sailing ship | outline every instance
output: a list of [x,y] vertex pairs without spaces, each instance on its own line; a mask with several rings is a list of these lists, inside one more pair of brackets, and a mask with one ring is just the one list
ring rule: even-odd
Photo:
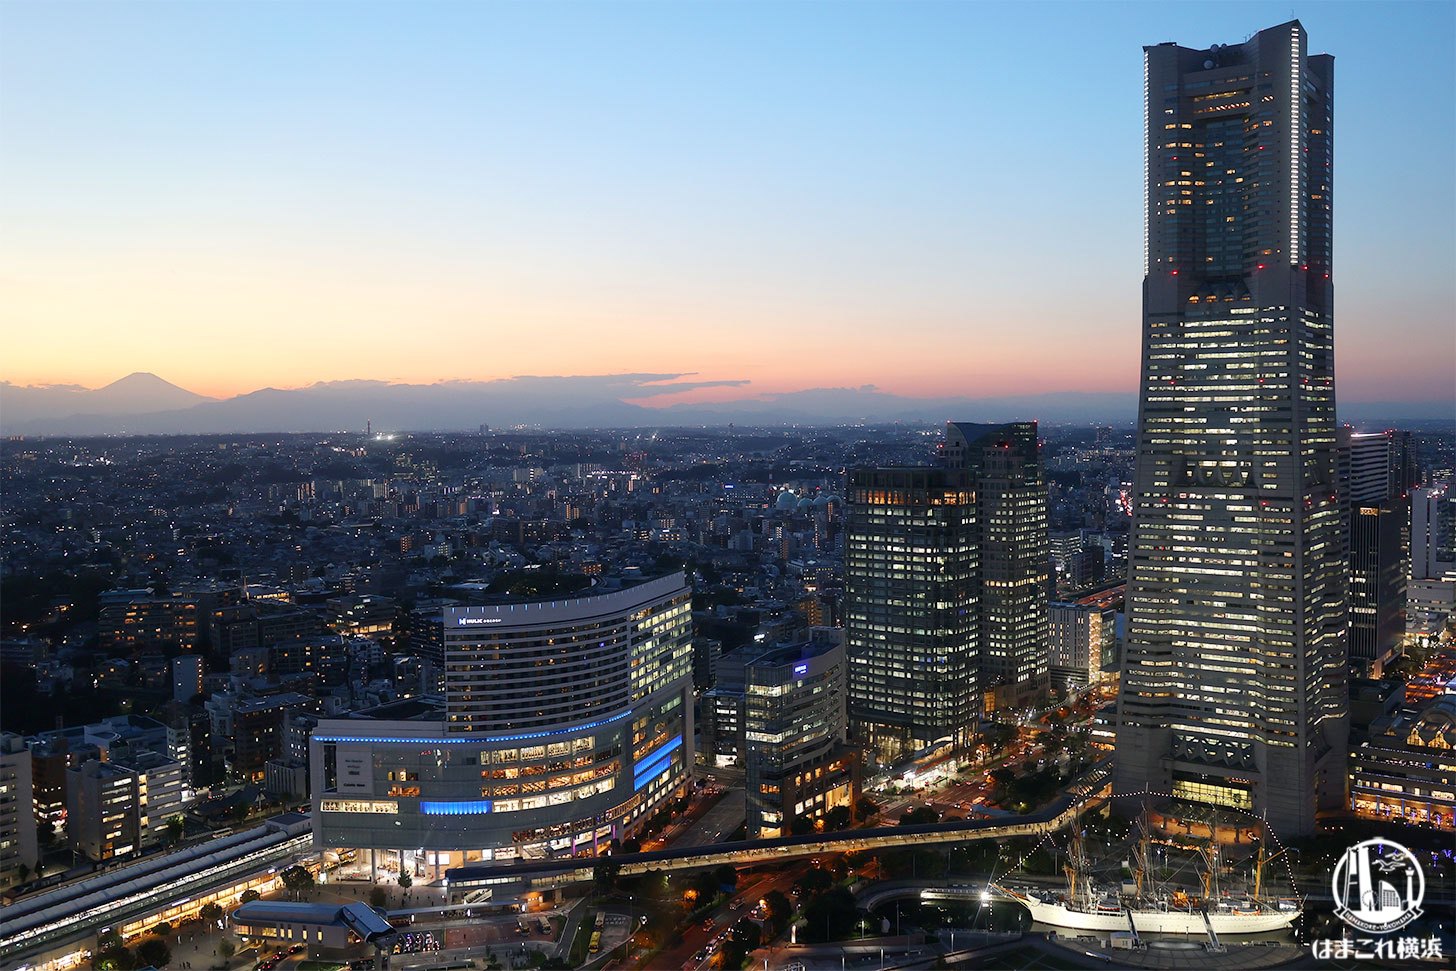
[[1074,822],[1065,874],[1069,883],[1065,892],[992,885],[995,890],[1026,907],[1035,922],[1062,928],[1096,931],[1179,934],[1249,934],[1288,929],[1299,917],[1303,908],[1297,899],[1266,900],[1262,896],[1262,868],[1282,856],[1284,851],[1267,857],[1261,840],[1255,864],[1253,888],[1247,895],[1232,895],[1218,891],[1218,846],[1212,843],[1202,851],[1202,894],[1195,894],[1179,888],[1152,888],[1148,829],[1145,819],[1140,821],[1141,835],[1129,865],[1134,879],[1121,887],[1099,886],[1091,879],[1079,829]]

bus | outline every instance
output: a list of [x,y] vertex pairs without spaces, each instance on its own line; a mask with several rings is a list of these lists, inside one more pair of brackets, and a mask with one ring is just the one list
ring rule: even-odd
[[538,917],[538,926],[541,933],[548,936],[552,934],[551,924],[546,916],[543,915]]
[[594,931],[590,939],[589,950],[589,954],[595,954],[600,951],[601,935],[601,931]]

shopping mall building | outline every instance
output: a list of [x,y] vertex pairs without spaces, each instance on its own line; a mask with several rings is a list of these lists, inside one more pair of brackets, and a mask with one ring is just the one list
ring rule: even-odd
[[315,846],[327,850],[355,849],[377,866],[435,879],[446,868],[472,862],[590,855],[631,834],[668,798],[685,790],[693,762],[691,592],[682,573],[607,588],[603,581],[581,596],[448,607],[443,614],[445,697],[408,700],[318,724],[310,742]]

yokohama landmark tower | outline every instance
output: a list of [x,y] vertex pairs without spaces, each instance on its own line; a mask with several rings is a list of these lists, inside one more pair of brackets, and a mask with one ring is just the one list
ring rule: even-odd
[[1138,448],[1128,594],[1128,625],[1117,726],[1117,793],[1148,791],[1263,814],[1281,837],[1310,833],[1317,809],[1342,805],[1345,790],[1346,678],[1344,527],[1337,480],[1331,264],[1333,57],[1307,54],[1307,34],[1297,21],[1259,32],[1246,43],[1195,50],[1168,43],[1145,48],[1145,275]]

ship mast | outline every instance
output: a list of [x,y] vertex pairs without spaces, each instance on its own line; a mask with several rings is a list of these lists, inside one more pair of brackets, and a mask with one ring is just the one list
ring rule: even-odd
[[1199,848],[1199,855],[1203,864],[1201,876],[1203,895],[1205,901],[1211,901],[1216,894],[1216,870],[1217,866],[1216,857],[1216,844],[1211,841],[1206,845]]
[[1151,873],[1149,847],[1150,843],[1150,827],[1146,805],[1138,816],[1137,823],[1139,836],[1137,846],[1134,852],[1132,869],[1136,890],[1136,895],[1140,900],[1144,895],[1144,880],[1149,878]]
[[1079,817],[1074,817],[1069,841],[1067,862],[1063,868],[1068,880],[1068,899],[1074,903],[1077,899],[1079,882],[1083,865],[1083,848],[1080,827],[1080,821]]
[[1255,866],[1255,877],[1253,891],[1253,900],[1262,901],[1262,878],[1264,866],[1277,860],[1287,852],[1287,848],[1272,856],[1266,856],[1264,844],[1261,839]]

